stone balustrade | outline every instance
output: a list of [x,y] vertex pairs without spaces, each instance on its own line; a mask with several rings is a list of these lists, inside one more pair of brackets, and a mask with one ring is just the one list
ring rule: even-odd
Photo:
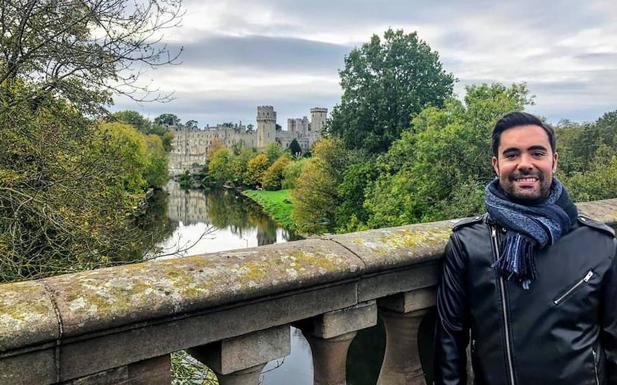
[[[417,345],[419,324],[427,310],[434,306],[436,286],[440,271],[440,259],[454,221],[438,222],[375,230],[199,256],[146,262],[31,281],[0,285],[0,383],[7,385],[59,384],[74,385],[170,385],[170,353],[184,349],[214,370],[222,385],[255,385],[266,362],[288,355],[290,347],[290,324],[300,328],[309,342],[313,356],[315,384],[342,385],[346,384],[345,365],[348,348],[357,331],[374,326],[379,315],[383,319],[387,335],[386,350],[378,385],[426,384]],[[617,223],[617,199],[579,204],[580,210],[615,227]]]

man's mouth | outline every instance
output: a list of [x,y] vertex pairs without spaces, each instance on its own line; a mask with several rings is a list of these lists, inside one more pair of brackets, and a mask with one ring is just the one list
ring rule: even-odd
[[524,176],[526,177],[522,177],[514,178],[515,181],[519,182],[528,183],[532,183],[537,181],[540,179],[537,177]]

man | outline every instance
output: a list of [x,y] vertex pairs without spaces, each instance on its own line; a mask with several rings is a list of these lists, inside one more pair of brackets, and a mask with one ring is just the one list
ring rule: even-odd
[[471,334],[471,358],[476,385],[617,385],[617,242],[612,228],[578,214],[565,189],[554,176],[558,160],[553,129],[534,116],[523,112],[514,112],[501,117],[493,131],[493,167],[498,177],[486,187],[486,215],[459,222],[454,228],[445,255],[443,274],[437,297],[438,318],[436,329],[435,384],[440,385],[466,384],[466,349]]

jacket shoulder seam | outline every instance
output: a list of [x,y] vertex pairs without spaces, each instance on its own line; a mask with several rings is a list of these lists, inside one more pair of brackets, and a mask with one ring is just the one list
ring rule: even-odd
[[579,224],[593,229],[601,232],[615,239],[615,230],[603,223],[595,220],[589,217],[583,215],[579,215],[577,219]]

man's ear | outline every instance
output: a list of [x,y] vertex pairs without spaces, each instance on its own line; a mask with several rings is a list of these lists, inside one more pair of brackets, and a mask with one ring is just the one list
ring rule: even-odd
[[552,172],[555,173],[557,169],[558,159],[558,154],[559,153],[555,152],[553,154],[553,165]]
[[497,175],[499,175],[499,172],[498,161],[497,157],[493,156],[492,159],[492,164],[493,168]]

